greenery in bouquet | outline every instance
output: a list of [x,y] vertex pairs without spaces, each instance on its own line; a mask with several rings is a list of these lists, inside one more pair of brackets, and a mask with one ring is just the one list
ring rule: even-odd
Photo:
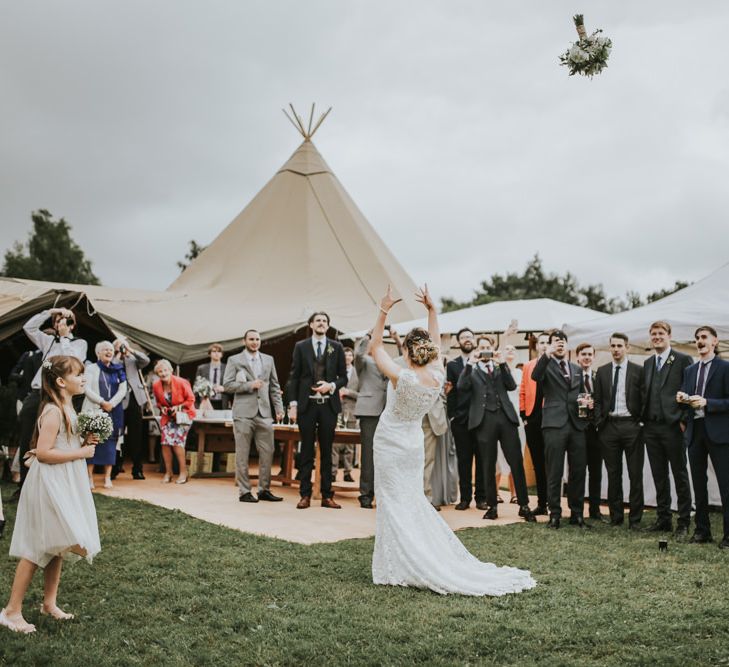
[[606,66],[612,47],[612,41],[608,38],[601,35],[602,30],[598,29],[588,36],[585,30],[583,15],[577,14],[573,18],[579,39],[571,45],[565,53],[560,56],[560,64],[568,67],[570,76],[578,74],[592,78],[595,74],[599,74]]
[[111,416],[103,412],[83,412],[78,415],[78,432],[81,437],[91,434],[98,436],[99,442],[102,443],[109,439],[113,433],[114,427]]
[[201,399],[209,399],[216,393],[212,383],[208,379],[201,376],[197,376],[194,383],[193,389],[193,393]]

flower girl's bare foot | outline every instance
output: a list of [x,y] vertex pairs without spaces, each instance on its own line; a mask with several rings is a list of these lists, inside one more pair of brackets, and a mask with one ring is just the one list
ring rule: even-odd
[[48,615],[52,616],[55,620],[70,620],[76,617],[73,614],[67,613],[62,610],[56,605],[48,606],[45,603],[41,605],[40,611],[42,615]]
[[0,613],[0,626],[7,627],[10,631],[28,634],[35,632],[36,628],[33,624],[27,623],[21,614],[11,615],[9,617],[6,613],[4,608]]

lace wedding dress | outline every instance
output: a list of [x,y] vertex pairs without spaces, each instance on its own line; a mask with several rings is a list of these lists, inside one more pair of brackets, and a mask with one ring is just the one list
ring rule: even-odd
[[442,373],[432,372],[440,386],[428,387],[419,382],[417,374],[408,368],[400,372],[396,389],[389,385],[386,406],[381,416],[374,438],[375,494],[377,503],[375,543],[372,566],[373,583],[377,584],[407,586],[430,589],[441,594],[484,595],[499,596],[532,588],[537,584],[528,571],[481,562],[470,554],[425,497],[423,490],[424,443],[421,421],[438,398],[444,378]]

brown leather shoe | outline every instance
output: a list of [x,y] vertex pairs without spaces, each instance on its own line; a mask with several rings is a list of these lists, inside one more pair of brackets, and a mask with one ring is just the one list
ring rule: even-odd
[[296,507],[296,509],[305,509],[310,507],[310,500],[311,500],[310,496],[302,496]]
[[341,509],[341,505],[337,504],[332,498],[322,498],[321,506],[325,508],[337,509]]

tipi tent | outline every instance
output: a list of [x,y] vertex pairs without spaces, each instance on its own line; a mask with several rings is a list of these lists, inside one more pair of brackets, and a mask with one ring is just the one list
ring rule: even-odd
[[86,295],[91,306],[112,331],[128,335],[147,348],[180,363],[204,357],[208,343],[221,342],[229,349],[237,346],[244,330],[257,327],[265,341],[287,335],[301,328],[315,309],[329,312],[334,327],[341,331],[368,328],[375,317],[377,303],[389,283],[402,299],[392,315],[399,319],[413,318],[420,310],[414,299],[415,284],[370,225],[310,140],[319,123],[313,129],[298,125],[305,140],[282,167],[243,210],[165,292],[47,283],[15,279],[0,280],[0,308],[3,312],[3,338],[19,329],[28,311],[28,302],[50,305],[59,293]]
[[572,341],[585,340],[590,341],[597,346],[607,346],[611,333],[618,331],[627,334],[634,348],[639,350],[648,346],[648,330],[651,323],[658,320],[664,320],[670,323],[672,330],[672,340],[678,343],[689,343],[693,341],[694,331],[699,325],[706,324],[713,326],[718,332],[722,347],[726,351],[729,338],[729,263],[728,263],[696,283],[645,306],[601,318],[570,324],[566,330]]

